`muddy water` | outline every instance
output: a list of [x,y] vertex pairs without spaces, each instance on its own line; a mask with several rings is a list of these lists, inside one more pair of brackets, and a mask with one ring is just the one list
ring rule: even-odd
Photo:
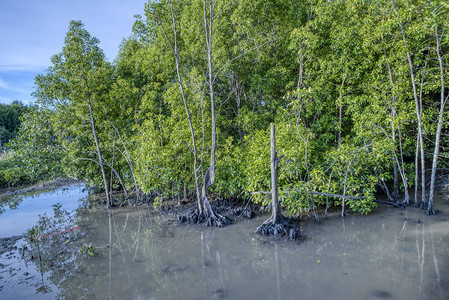
[[[64,246],[42,254],[42,261],[21,259],[18,249],[0,255],[0,263],[10,265],[1,269],[2,283],[0,299],[18,298],[109,299],[449,299],[449,208],[440,196],[435,206],[443,212],[436,216],[426,216],[421,209],[409,208],[402,211],[395,208],[379,207],[376,212],[368,216],[350,215],[343,219],[333,216],[318,225],[306,221],[302,223],[302,231],[307,237],[304,242],[298,243],[259,236],[253,232],[268,216],[263,216],[250,220],[238,220],[232,225],[225,228],[211,228],[191,226],[178,226],[171,223],[169,216],[161,216],[149,208],[115,210],[108,212],[102,209],[92,210],[77,209],[77,225],[83,226],[81,236],[76,239],[69,236],[41,242],[43,250],[46,243],[60,243]],[[84,250],[90,243],[93,257]]]

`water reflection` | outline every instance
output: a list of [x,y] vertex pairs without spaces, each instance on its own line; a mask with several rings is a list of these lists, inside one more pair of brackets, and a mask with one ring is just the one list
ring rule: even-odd
[[276,270],[276,279],[277,295],[279,300],[282,299],[281,294],[281,287],[282,271],[278,246],[278,244],[275,244],[274,247],[274,254]]
[[432,231],[430,231],[430,235],[432,248],[432,254],[435,268],[436,278],[436,282],[439,294],[442,296],[443,296],[442,286],[440,271],[439,267],[438,260],[436,253],[434,238],[434,232]]
[[[170,217],[154,213],[151,208],[141,207],[137,209],[118,209],[107,211],[102,208],[89,210],[79,209],[75,217],[77,225],[83,226],[77,234],[56,236],[52,239],[40,241],[42,260],[29,260],[29,264],[34,264],[41,274],[39,286],[51,289],[48,295],[57,294],[59,298],[81,299],[262,299],[448,299],[449,257],[449,224],[441,218],[448,218],[445,206],[441,215],[428,217],[420,209],[408,208],[404,211],[382,207],[375,213],[368,216],[349,215],[344,219],[332,214],[320,225],[303,221],[302,229],[307,238],[303,243],[292,243],[282,239],[266,238],[253,233],[264,217],[252,220],[242,220],[226,228],[211,228],[191,226],[178,226],[172,223]],[[88,245],[92,245],[92,256],[85,250]],[[17,299],[21,291],[17,289]]]
[[43,192],[42,191],[18,195],[0,196],[0,237],[5,237],[23,234],[26,230],[34,225],[38,220],[40,215],[50,215],[53,211],[52,205],[59,203],[67,210],[72,211],[76,209],[80,204],[78,200],[82,199],[88,195],[84,190],[85,184],[75,184],[73,185],[59,188],[52,191]]

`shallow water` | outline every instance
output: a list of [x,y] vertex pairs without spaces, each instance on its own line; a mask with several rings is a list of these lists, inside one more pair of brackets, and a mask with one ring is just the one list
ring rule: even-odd
[[54,204],[59,203],[67,210],[74,211],[79,205],[78,200],[88,195],[84,189],[85,185],[80,183],[45,192],[37,192],[26,195],[22,195],[6,196],[0,197],[0,204],[2,208],[0,215],[0,238],[23,234],[28,229],[32,227],[38,220],[40,215],[46,214],[52,216]]
[[[111,299],[449,299],[449,209],[440,196],[435,206],[443,212],[436,216],[426,216],[422,210],[410,207],[405,210],[382,206],[369,216],[350,215],[343,219],[335,215],[318,225],[307,221],[302,222],[302,231],[307,240],[299,243],[259,236],[253,232],[268,216],[262,216],[249,220],[238,220],[232,225],[225,228],[210,228],[199,226],[178,226],[169,222],[169,217],[157,214],[151,208],[119,209],[108,212],[102,209],[92,210],[79,209],[77,213],[77,225],[81,225],[83,234],[80,238],[66,241],[64,259],[58,259],[59,251],[45,253],[42,263],[26,262],[14,251],[0,255],[0,263],[9,263],[16,275],[8,278],[8,267],[2,268],[0,299],[18,298]],[[79,250],[91,243],[96,254],[91,256]],[[61,238],[41,243],[62,242]],[[26,280],[25,272],[35,276]]]

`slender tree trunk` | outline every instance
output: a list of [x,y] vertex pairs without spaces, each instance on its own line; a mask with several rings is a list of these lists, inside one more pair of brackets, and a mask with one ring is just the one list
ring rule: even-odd
[[168,42],[173,52],[175,59],[178,81],[181,91],[182,97],[184,104],[189,124],[191,135],[193,148],[194,160],[194,177],[197,197],[199,214],[203,214],[203,209],[201,201],[201,196],[199,184],[198,171],[198,166],[197,168],[198,161],[196,141],[195,134],[191,118],[189,107],[186,98],[182,80],[181,75],[179,61],[179,54],[177,42],[177,32],[175,16],[172,2],[173,1],[169,0],[172,18],[172,22],[174,35],[174,46],[171,45],[170,41],[167,36],[161,22],[161,25]]
[[303,83],[304,69],[304,59],[302,55],[300,56],[299,65],[299,70],[298,79],[297,88],[298,90],[303,87]]
[[399,165],[399,161],[397,161],[398,166],[403,183],[404,187],[404,199],[402,203],[406,205],[410,205],[410,199],[408,189],[408,179],[406,176],[406,172],[403,157],[402,137],[402,136],[400,128],[400,122],[398,125],[399,141],[399,145],[401,161],[401,165]]
[[[394,156],[393,160],[393,164],[394,168],[393,173],[394,178],[393,179],[394,182],[393,187],[393,192],[392,196],[395,198],[399,198],[400,197],[399,192],[399,176],[398,167],[396,163],[397,161],[396,152],[394,151],[395,158]],[[392,140],[395,148],[396,146],[396,133],[394,123],[395,110],[393,106],[391,115],[392,115],[391,127],[392,131]],[[405,182],[403,179],[403,183],[405,184]],[[393,102],[394,104],[394,99]]]
[[339,118],[338,125],[339,123],[338,142],[338,146],[342,145],[341,144],[342,125],[342,107],[343,89],[346,77],[346,74],[343,78],[341,86],[338,100],[339,112]]
[[94,138],[97,153],[100,167],[103,179],[104,187],[106,195],[107,207],[108,208],[113,205],[110,196],[108,186],[106,175],[104,167],[103,160],[96,131],[95,122],[95,120],[93,114],[92,107],[91,98],[87,81],[86,77],[85,79],[86,86],[87,92],[87,97],[90,116],[90,119],[92,131]]
[[431,178],[431,182],[429,194],[429,198],[427,214],[436,214],[433,208],[434,190],[435,188],[436,172],[438,161],[440,143],[442,126],[443,122],[445,104],[446,102],[445,95],[445,91],[444,68],[443,63],[440,51],[440,39],[438,35],[437,27],[435,30],[436,46],[436,50],[438,58],[440,73],[441,88],[440,97],[440,109],[438,122],[435,140],[435,145],[432,165]]
[[342,124],[342,108],[340,103],[339,105],[339,115],[338,126],[339,130],[338,135],[338,146],[342,145],[341,144],[341,134],[342,128],[341,130]]
[[[422,113],[422,106],[420,106],[420,101],[418,98],[414,73],[414,69],[412,59],[410,52],[407,47],[406,51],[407,55],[407,59],[409,67],[411,83],[412,85],[415,103],[415,110],[417,118],[417,122],[418,132],[420,142],[421,162],[422,172],[421,176],[422,194],[422,205],[427,207],[427,202],[425,189],[425,162],[424,143],[422,129],[422,121],[421,117]],[[407,42],[404,30],[402,25],[399,21],[399,23],[403,40],[407,45]],[[391,0],[393,5],[394,10],[398,13],[394,0]]]
[[210,186],[214,185],[215,179],[215,163],[216,141],[217,134],[216,129],[215,97],[214,84],[215,79],[212,60],[212,42],[213,22],[215,17],[214,10],[217,2],[212,0],[208,0],[209,8],[209,19],[207,15],[207,0],[203,0],[204,20],[205,37],[206,41],[207,54],[208,68],[209,86],[211,105],[212,133],[211,156],[210,165],[203,179],[202,198],[204,212],[205,212],[208,225],[214,225],[220,227],[229,223],[229,220],[214,212],[208,199],[207,198],[207,192]]
[[[396,134],[394,122],[394,119],[396,115],[395,105],[396,99],[394,92],[394,83],[392,73],[392,71],[389,63],[387,61],[387,68],[389,77],[389,81],[391,86],[392,98],[392,108],[391,115],[392,119],[391,124],[392,136],[392,140],[395,147],[396,145]],[[395,153],[395,157],[393,159],[393,163],[394,171],[393,169],[394,178],[393,197],[397,198],[400,197],[399,194],[399,186],[398,188],[399,183],[398,168],[396,164],[397,158]],[[385,47],[383,48],[384,54],[384,56],[387,57],[387,55]],[[401,159],[402,161],[402,156]]]
[[418,132],[420,144],[421,164],[422,171],[421,175],[422,195],[422,205],[427,207],[426,190],[425,160],[424,143],[422,129],[422,121],[421,117],[422,113],[422,108],[420,109],[421,105],[419,105],[419,102],[416,89],[416,84],[414,74],[413,64],[412,62],[411,55],[407,49],[407,57],[409,64],[411,79],[414,94],[418,127]]
[[[177,74],[182,96],[188,119],[192,138],[194,157],[194,168],[195,184],[198,202],[198,214],[194,213],[188,219],[195,219],[197,223],[207,222],[208,225],[212,225],[220,227],[230,223],[230,221],[222,216],[214,212],[206,196],[208,188],[214,183],[215,177],[215,159],[216,137],[215,100],[214,96],[213,81],[214,80],[212,64],[212,44],[211,40],[212,36],[212,28],[214,16],[213,16],[215,4],[212,0],[209,1],[210,13],[209,25],[208,26],[206,0],[203,0],[204,8],[204,19],[208,57],[209,80],[211,99],[212,125],[212,136],[211,159],[210,166],[203,177],[203,184],[201,189],[199,183],[198,172],[202,165],[198,169],[198,157],[195,136],[190,114],[189,108],[187,103],[180,71],[179,60],[179,53],[177,43],[177,33],[175,17],[172,0],[169,1],[171,11],[174,36],[174,47],[171,43],[161,21],[160,23],[165,36],[173,52],[175,57]],[[178,222],[184,222],[187,216],[178,216]]]
[[240,141],[243,141],[244,137],[244,134],[242,126],[240,125],[239,114],[240,116],[241,100],[241,88],[239,79],[238,75],[234,75],[235,86],[236,96],[236,114],[238,121],[238,127],[239,137]]
[[207,52],[208,70],[209,89],[210,93],[211,107],[212,129],[212,139],[211,152],[210,167],[206,172],[210,176],[205,176],[203,184],[203,196],[202,194],[203,201],[208,201],[206,195],[207,191],[210,186],[214,184],[215,178],[215,163],[216,141],[216,126],[215,105],[214,82],[215,79],[213,74],[212,51],[212,32],[214,16],[214,4],[212,0],[209,0],[209,12],[210,14],[208,19],[207,12],[207,5],[206,0],[203,0],[204,24],[206,43]]
[[[329,195],[327,195],[326,198],[326,206],[324,214],[325,219],[327,219],[327,217],[328,209],[330,208],[329,201]],[[332,169],[330,174],[328,183],[327,194],[329,194],[330,190],[331,181],[332,179],[333,169]],[[334,202],[335,201],[332,201],[332,205]]]
[[[347,167],[345,177],[344,185],[343,196],[346,196],[347,180],[350,167],[352,160],[351,160]],[[343,197],[342,200],[342,206],[341,217],[344,217],[345,215],[345,197]]]
[[256,232],[265,235],[273,235],[277,236],[282,235],[288,235],[291,241],[292,240],[303,237],[302,236],[298,229],[296,229],[291,220],[282,216],[278,199],[278,182],[277,171],[280,159],[277,155],[276,151],[275,132],[275,125],[271,124],[270,128],[271,136],[271,186],[272,214],[270,218],[257,228]]
[[271,124],[270,128],[271,134],[271,183],[272,207],[272,211],[275,223],[279,223],[281,220],[281,214],[278,199],[278,188],[277,165],[278,164],[277,157],[276,149],[275,132],[275,125]]
[[[115,149],[116,135],[114,135],[113,152],[111,164],[112,168],[114,166],[115,154]],[[109,186],[110,190],[110,194],[112,194],[113,178],[114,172],[113,174],[113,170],[111,167],[110,178],[110,182]]]
[[[112,122],[110,124],[112,125],[116,132],[123,146],[126,156],[122,154],[125,158],[126,159],[130,169],[134,184],[136,192],[137,200],[139,200],[140,187],[135,177],[135,174],[133,166],[132,160],[129,153],[126,145],[120,133],[120,132]],[[115,139],[114,141],[114,147],[115,145]]]
[[277,156],[276,148],[275,125],[271,123],[270,128],[270,147],[271,153],[270,160],[271,188],[271,192],[267,192],[267,194],[271,194],[271,200],[272,214],[270,218],[266,221],[258,228],[256,232],[267,234],[260,231],[266,224],[271,225],[277,224],[281,224],[283,220],[283,217],[281,213],[278,198],[278,182],[277,171],[279,160]]
[[[395,156],[393,159],[393,164],[394,168],[393,173],[393,191],[392,195],[394,198],[398,198],[400,197],[399,192],[399,175],[398,168],[396,163],[397,159]],[[395,136],[394,131],[392,132],[393,136],[393,143],[395,143]]]
[[415,198],[414,201],[414,206],[417,207],[418,207],[418,192],[419,178],[418,180],[419,172],[419,136],[417,135],[416,143],[415,160],[415,189],[414,194]]

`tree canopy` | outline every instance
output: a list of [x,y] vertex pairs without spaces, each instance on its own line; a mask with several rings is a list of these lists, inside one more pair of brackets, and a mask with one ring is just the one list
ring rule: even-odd
[[[382,189],[392,200],[401,194],[405,205],[410,202],[409,187],[426,189],[425,161],[434,160],[434,170],[446,164],[448,141],[447,115],[449,46],[447,15],[449,8],[446,2],[438,0],[325,1],[321,0],[243,1],[205,0],[174,1],[162,0],[147,3],[143,15],[137,17],[130,36],[122,41],[118,57],[111,63],[106,61],[97,39],[91,36],[80,21],[72,21],[61,53],[52,57],[52,65],[45,73],[36,77],[36,97],[40,106],[48,113],[53,133],[63,151],[64,171],[105,190],[113,188],[148,196],[157,203],[170,198],[195,197],[198,185],[206,185],[208,171],[214,166],[214,179],[209,191],[219,197],[251,198],[256,202],[268,204],[269,200],[263,192],[270,191],[270,124],[275,122],[277,130],[276,143],[280,160],[278,171],[280,205],[293,216],[308,210],[318,219],[317,208],[335,206],[348,207],[356,212],[369,213],[375,206],[375,194]],[[428,198],[423,197],[420,202],[432,212],[433,186]],[[432,172],[431,179],[434,183],[436,173]]]

